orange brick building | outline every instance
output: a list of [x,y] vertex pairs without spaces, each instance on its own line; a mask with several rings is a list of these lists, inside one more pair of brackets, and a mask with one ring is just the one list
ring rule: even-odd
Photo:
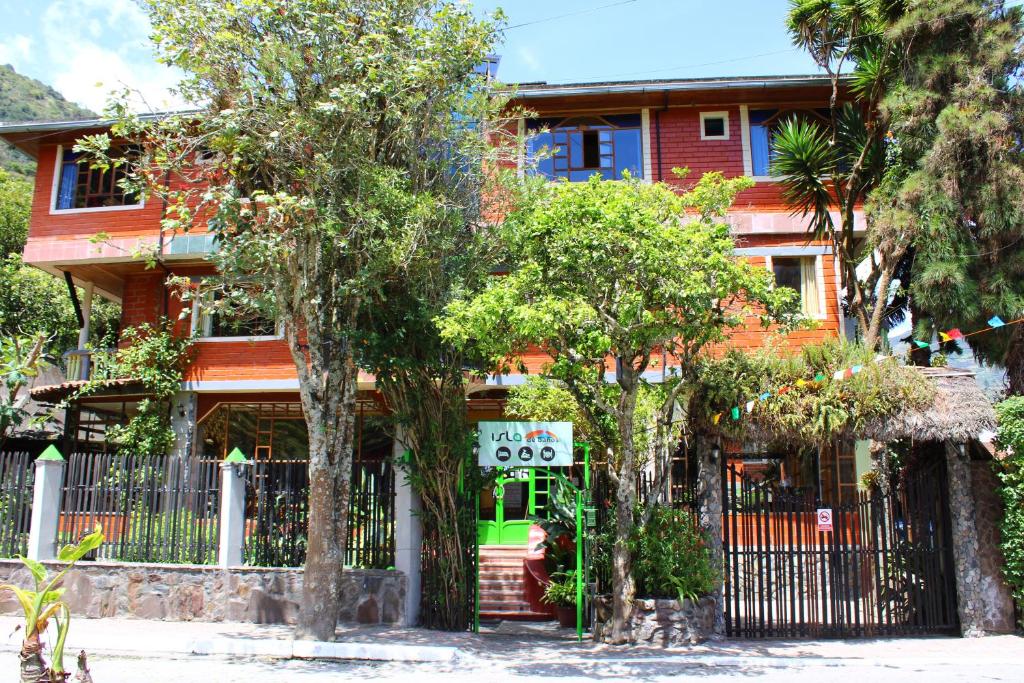
[[[2,126],[0,136],[36,159],[38,166],[29,234],[23,260],[84,288],[81,343],[69,356],[69,384],[87,378],[89,350],[97,342],[89,337],[88,314],[93,295],[122,303],[122,328],[168,317],[197,334],[195,358],[175,407],[182,452],[218,457],[237,445],[252,458],[301,457],[303,436],[293,360],[274,321],[230,321],[203,314],[198,303],[182,317],[182,303],[164,283],[172,274],[200,278],[212,270],[206,258],[213,244],[208,234],[169,234],[161,231],[162,202],[153,199],[142,202],[118,192],[114,175],[89,169],[71,150],[78,137],[107,130],[109,121],[81,121]],[[614,179],[626,169],[648,181],[663,181],[683,188],[686,182],[673,175],[673,168],[689,167],[692,179],[709,170],[753,177],[757,185],[741,193],[729,217],[739,254],[775,272],[777,283],[800,290],[806,315],[818,321],[816,329],[792,333],[787,342],[796,345],[842,334],[845,326],[840,300],[839,271],[828,244],[809,241],[804,218],[789,213],[776,180],[767,174],[773,123],[790,114],[821,117],[831,92],[828,80],[821,77],[766,77],[563,85],[523,84],[517,90],[517,102],[537,117],[520,121],[521,131],[534,134],[522,161],[523,170],[579,182],[595,172]],[[136,387],[127,382],[87,401],[94,417],[72,428],[68,448],[100,448],[101,422],[122,419],[139,398]],[[473,387],[468,402],[472,419],[500,416],[502,393],[523,377],[505,375]],[[762,343],[765,332],[753,325],[736,333],[730,342],[747,348]],[[365,376],[360,388],[367,419],[379,409],[372,377]],[[38,398],[56,400],[71,386],[37,389]],[[528,157],[542,146],[554,151],[535,168]],[[147,267],[142,252],[156,254],[156,267]],[[540,371],[545,358],[539,354],[527,365]]]

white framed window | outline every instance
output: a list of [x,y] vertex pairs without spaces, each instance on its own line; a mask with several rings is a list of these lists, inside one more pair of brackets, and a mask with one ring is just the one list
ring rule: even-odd
[[[139,209],[144,207],[144,201],[141,197],[125,192],[120,184],[127,174],[124,166],[104,170],[91,167],[84,155],[58,144],[56,153],[50,210],[50,214],[79,213]],[[119,156],[130,150],[123,149],[113,151],[112,156]]]
[[700,112],[700,140],[729,140],[729,113],[726,111],[712,111],[710,112]]
[[826,318],[826,305],[824,293],[824,276],[821,255],[770,255],[765,257],[767,269],[773,273],[776,286],[793,288],[800,295],[801,311],[807,317],[820,320]]
[[213,309],[211,305],[217,295],[215,291],[207,291],[199,294],[193,298],[191,316],[191,334],[200,342],[237,341],[262,341],[283,339],[284,334],[283,323],[255,314],[234,315]]

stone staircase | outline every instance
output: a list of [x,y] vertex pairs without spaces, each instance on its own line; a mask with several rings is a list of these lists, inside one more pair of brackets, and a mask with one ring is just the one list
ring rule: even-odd
[[525,571],[524,562],[528,553],[528,546],[480,546],[480,618],[486,621],[506,620],[527,621],[546,621],[553,618],[549,613],[533,612],[525,594]]

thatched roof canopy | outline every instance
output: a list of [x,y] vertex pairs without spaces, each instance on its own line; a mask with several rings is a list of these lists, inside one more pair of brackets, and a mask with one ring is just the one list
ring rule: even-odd
[[935,386],[935,396],[931,404],[920,409],[903,411],[869,426],[854,437],[888,441],[908,438],[918,441],[947,441],[963,443],[977,439],[981,432],[995,429],[996,421],[994,411],[990,402],[978,385],[973,372],[949,367],[943,368],[916,368]]

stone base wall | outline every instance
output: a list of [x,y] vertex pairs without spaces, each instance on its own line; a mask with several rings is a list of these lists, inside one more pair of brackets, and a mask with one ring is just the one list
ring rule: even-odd
[[[696,645],[714,636],[718,601],[713,595],[707,595],[695,603],[688,599],[683,601],[664,599],[635,599],[628,622],[630,626],[629,642],[651,644],[666,647]],[[595,600],[596,614],[594,629],[594,640],[601,642],[610,641],[612,608],[610,596],[600,596]]]
[[[303,573],[301,569],[239,567],[228,569],[207,566],[90,562],[82,562],[67,574],[64,584],[67,588],[66,599],[74,615],[88,618],[121,617],[175,621],[230,621],[275,624],[295,624],[298,615]],[[344,572],[343,604],[338,621],[368,624],[399,624],[404,616],[406,577],[397,571],[353,569]],[[29,571],[18,560],[0,559],[0,582],[29,587],[32,581]],[[0,595],[0,614],[20,613],[20,606],[8,591]],[[59,571],[59,563],[45,563],[50,571]]]
[[999,526],[1003,516],[1003,507],[997,491],[999,483],[990,461],[974,461],[970,463],[972,491],[975,505],[980,571],[980,589],[982,596],[981,628],[988,633],[1011,633],[1015,631],[1014,606],[1010,590],[1002,577],[1003,557],[1000,547],[1000,533]]

